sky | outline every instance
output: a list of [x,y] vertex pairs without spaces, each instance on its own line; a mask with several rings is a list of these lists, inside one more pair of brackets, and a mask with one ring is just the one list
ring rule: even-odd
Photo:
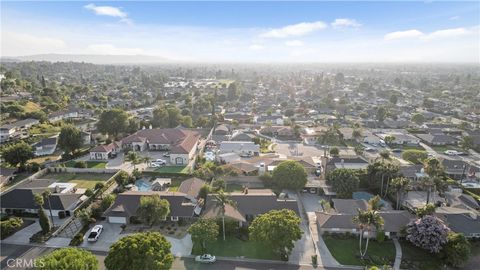
[[196,1],[192,2],[88,1],[1,1],[1,56],[19,56],[50,53],[69,54],[152,55],[174,61],[209,62],[461,62],[480,63],[480,2],[390,1],[349,2],[345,1],[321,2],[252,2],[214,2]]

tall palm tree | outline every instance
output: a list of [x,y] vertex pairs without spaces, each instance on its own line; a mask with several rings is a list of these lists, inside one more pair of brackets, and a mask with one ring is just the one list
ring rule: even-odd
[[148,166],[147,167],[150,165],[150,161],[153,159],[149,156],[144,156],[146,157],[141,158],[143,163],[144,163]]
[[425,177],[421,179],[421,186],[425,189],[427,190],[427,199],[426,204],[429,204],[430,202],[431,190],[435,183],[434,182],[433,178],[429,177]]
[[133,165],[135,171],[136,165],[137,164],[141,163],[140,162],[140,158],[138,154],[134,151],[130,151],[127,155],[127,160],[129,160]]
[[431,177],[435,177],[440,175],[444,172],[444,168],[440,161],[438,159],[434,158],[430,158],[424,161],[424,167],[425,173],[426,173]]
[[[383,226],[384,222],[383,218],[379,214],[376,210],[371,210],[363,211],[358,208],[358,214],[353,218],[353,222],[357,224],[360,231],[359,242],[360,257],[363,259],[367,252],[370,237],[370,233],[374,227],[378,230]],[[367,239],[366,241],[365,248],[362,247],[362,241],[364,237],[364,232],[366,232]]]
[[398,177],[393,179],[391,184],[396,192],[397,201],[396,202],[396,209],[398,210],[403,200],[403,196],[406,190],[409,186],[410,184],[410,180],[406,178],[402,177]]
[[399,169],[398,165],[391,163],[387,163],[385,173],[386,177],[387,175],[386,182],[386,187],[383,196],[386,196],[388,193],[388,191],[391,178],[397,175]]
[[235,201],[231,200],[227,194],[221,189],[214,196],[216,202],[216,206],[221,208],[219,209],[221,210],[222,224],[223,238],[224,242],[226,240],[225,235],[225,216],[226,206],[229,205],[233,207],[236,207]]
[[52,222],[52,227],[56,226],[54,224],[52,210],[50,197],[51,195],[51,191],[47,189],[48,190],[45,190],[42,194],[43,199],[48,201],[49,210],[51,222]]

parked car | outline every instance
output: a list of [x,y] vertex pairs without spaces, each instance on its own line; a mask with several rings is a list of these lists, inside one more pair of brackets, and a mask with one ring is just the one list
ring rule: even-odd
[[152,162],[150,164],[151,167],[156,168],[163,166],[159,163],[153,162]]
[[196,262],[207,263],[214,263],[216,261],[216,257],[212,255],[208,254],[204,254],[200,256],[196,256],[195,259]]
[[399,153],[402,152],[402,149],[396,148],[391,150],[393,151],[391,152],[395,153]]
[[166,160],[161,159],[157,159],[155,160],[151,163],[156,163],[160,165],[166,165]]
[[90,232],[89,237],[88,235],[87,241],[92,242],[96,242],[98,239],[103,230],[103,226],[101,225],[95,225]]
[[320,169],[316,169],[315,172],[315,174],[318,178],[321,174],[321,170]]
[[444,154],[452,156],[461,155],[463,155],[463,153],[455,150],[446,150],[444,153]]
[[368,147],[367,146],[364,150],[364,151],[369,152],[375,152],[376,150],[376,149]]
[[170,152],[167,152],[163,154],[163,157],[170,157]]

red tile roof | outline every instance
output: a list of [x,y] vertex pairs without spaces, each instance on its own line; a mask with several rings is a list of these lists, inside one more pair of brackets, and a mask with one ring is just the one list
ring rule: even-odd
[[176,128],[169,129],[149,129],[141,130],[123,139],[121,143],[143,142],[147,142],[151,144],[167,144],[171,145],[171,152],[175,154],[188,154],[196,144],[199,139],[201,135],[198,132],[189,130],[184,130]]

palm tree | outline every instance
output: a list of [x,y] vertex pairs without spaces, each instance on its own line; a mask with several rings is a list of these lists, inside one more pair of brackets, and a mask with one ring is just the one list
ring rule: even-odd
[[147,166],[147,168],[150,164],[150,162],[152,158],[150,156],[146,156],[142,158],[141,157],[142,162],[146,164]]
[[410,185],[410,180],[406,178],[402,177],[398,177],[393,179],[392,178],[392,183],[391,183],[394,188],[396,192],[397,201],[396,202],[396,209],[398,210],[402,201],[404,193],[409,185]]
[[444,172],[444,168],[439,160],[435,158],[430,158],[424,161],[424,171],[431,177],[435,177],[440,175]]
[[[374,226],[377,230],[383,226],[384,222],[383,218],[379,214],[376,210],[371,210],[363,211],[358,208],[358,215],[353,218],[353,222],[357,224],[360,230],[359,243],[360,255],[362,259],[363,259],[367,252],[370,236],[370,232]],[[362,241],[364,237],[364,232],[368,233],[367,234],[367,238],[366,243],[364,250],[362,247]]]
[[423,188],[427,190],[427,199],[426,204],[429,204],[430,200],[431,190],[431,188],[434,184],[433,178],[429,177],[425,177],[421,179],[421,184]]
[[382,151],[379,154],[382,160],[382,161],[389,160],[390,158],[390,153],[386,150]]
[[129,160],[133,165],[135,171],[135,165],[140,163],[140,158],[138,154],[134,151],[130,151],[127,155],[127,160]]
[[220,207],[221,211],[222,223],[223,239],[225,242],[225,216],[226,206],[229,205],[233,207],[235,207],[235,201],[231,200],[225,192],[221,189],[214,195],[215,199],[217,208],[218,207]]
[[368,202],[369,211],[370,210],[376,211],[380,210],[383,205],[383,203],[381,201],[381,197],[377,195],[377,196],[371,198]]
[[51,195],[51,191],[47,189],[48,190],[45,190],[42,194],[43,199],[48,201],[50,217],[52,223],[52,227],[56,226],[54,224],[52,210],[50,197]]

